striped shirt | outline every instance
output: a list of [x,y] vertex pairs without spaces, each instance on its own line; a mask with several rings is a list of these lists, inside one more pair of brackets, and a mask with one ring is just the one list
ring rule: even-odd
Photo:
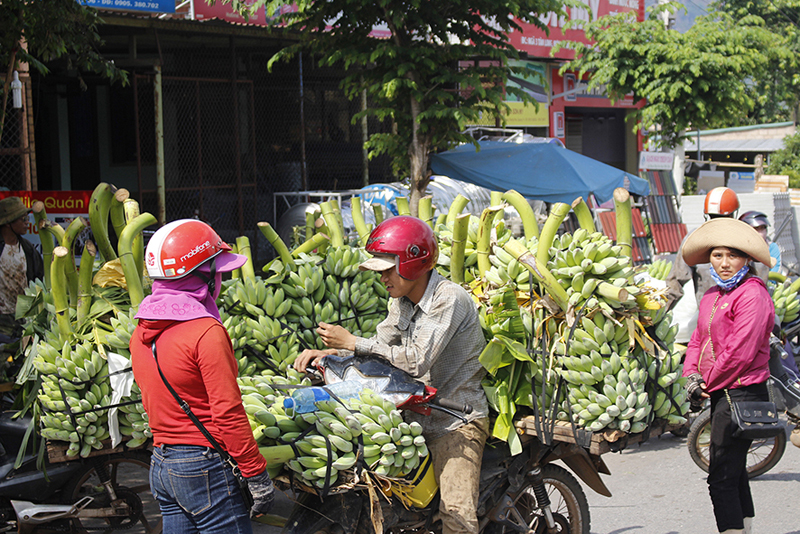
[[[465,417],[470,421],[488,416],[488,402],[481,383],[485,370],[478,359],[486,344],[478,316],[476,304],[464,289],[433,271],[422,299],[416,304],[406,297],[391,300],[387,318],[378,325],[376,334],[372,339],[358,338],[355,345],[355,353],[359,355],[377,355],[437,390],[440,398],[471,405],[474,411]],[[406,421],[416,420],[423,426],[425,438],[430,441],[463,425],[461,420],[435,409],[429,417],[406,411]]]

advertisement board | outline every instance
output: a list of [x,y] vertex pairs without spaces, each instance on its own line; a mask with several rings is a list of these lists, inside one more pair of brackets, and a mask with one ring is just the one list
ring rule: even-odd
[[654,152],[642,151],[644,152],[640,152],[639,169],[644,170],[672,170],[673,166],[674,155],[672,153]]
[[84,0],[86,5],[98,9],[111,10],[134,11],[165,13],[175,13],[175,0]]
[[[37,199],[44,203],[48,219],[60,225],[66,229],[73,220],[79,216],[86,218],[88,224],[88,210],[92,191],[0,191],[0,199],[12,196],[20,197],[24,205],[30,208]],[[34,223],[33,214],[29,214],[27,232],[23,237],[34,245],[37,250],[41,252],[41,243],[38,230]],[[79,243],[77,250],[83,250]]]
[[561,44],[571,41],[583,43],[589,43],[582,26],[566,29],[567,21],[590,21],[606,15],[628,12],[634,13],[639,21],[644,20],[644,0],[581,0],[583,6],[565,7],[567,17],[560,17],[553,12],[542,15],[539,20],[547,27],[547,33],[535,25],[517,21],[522,31],[509,33],[510,44],[515,48],[535,57],[553,57],[561,59],[570,59],[574,58],[574,52],[568,48],[563,48],[551,56],[551,49],[557,44]]

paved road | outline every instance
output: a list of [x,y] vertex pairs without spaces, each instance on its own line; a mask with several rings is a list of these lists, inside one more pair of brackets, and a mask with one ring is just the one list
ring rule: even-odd
[[[599,495],[584,486],[590,506],[591,534],[710,534],[716,531],[704,473],[694,464],[689,456],[685,439],[667,434],[641,445],[634,445],[620,453],[610,453],[602,456],[613,475],[603,477],[613,496],[608,498]],[[772,471],[751,481],[756,507],[756,517],[754,529],[757,534],[800,534],[800,517],[797,504],[800,497],[800,450],[788,443],[785,454],[778,465]],[[290,500],[281,494],[274,513],[285,515],[291,507]],[[280,528],[257,524],[255,534],[280,534]]]

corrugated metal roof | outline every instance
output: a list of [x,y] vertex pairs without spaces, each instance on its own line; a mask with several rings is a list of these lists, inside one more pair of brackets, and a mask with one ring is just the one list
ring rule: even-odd
[[[752,139],[709,140],[703,139],[701,135],[700,148],[704,153],[713,152],[754,152],[758,153],[773,152],[784,148],[784,142],[782,138]],[[696,152],[697,148],[696,139],[691,138],[684,141],[684,149],[688,152]]]

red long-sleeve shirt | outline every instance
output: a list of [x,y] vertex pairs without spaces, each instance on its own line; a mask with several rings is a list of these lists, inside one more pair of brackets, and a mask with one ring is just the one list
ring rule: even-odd
[[[726,292],[715,286],[707,291],[700,303],[697,327],[687,347],[683,375],[687,376],[698,371],[705,381],[709,392],[727,388],[735,388],[765,382],[769,376],[769,338],[774,322],[774,308],[772,300],[762,280],[754,276],[746,279],[730,292]],[[709,339],[709,322],[711,335]]]
[[260,473],[266,468],[266,462],[259,452],[242,404],[241,394],[236,381],[238,368],[227,331],[216,319],[201,318],[183,322],[140,320],[130,343],[134,376],[142,392],[142,398],[154,439],[154,445],[171,444],[210,446],[207,440],[182,410],[161,379],[151,349],[151,342],[157,338],[157,351],[159,364],[164,375],[178,395],[190,406],[193,412],[216,440],[237,462],[244,476],[249,477]]

